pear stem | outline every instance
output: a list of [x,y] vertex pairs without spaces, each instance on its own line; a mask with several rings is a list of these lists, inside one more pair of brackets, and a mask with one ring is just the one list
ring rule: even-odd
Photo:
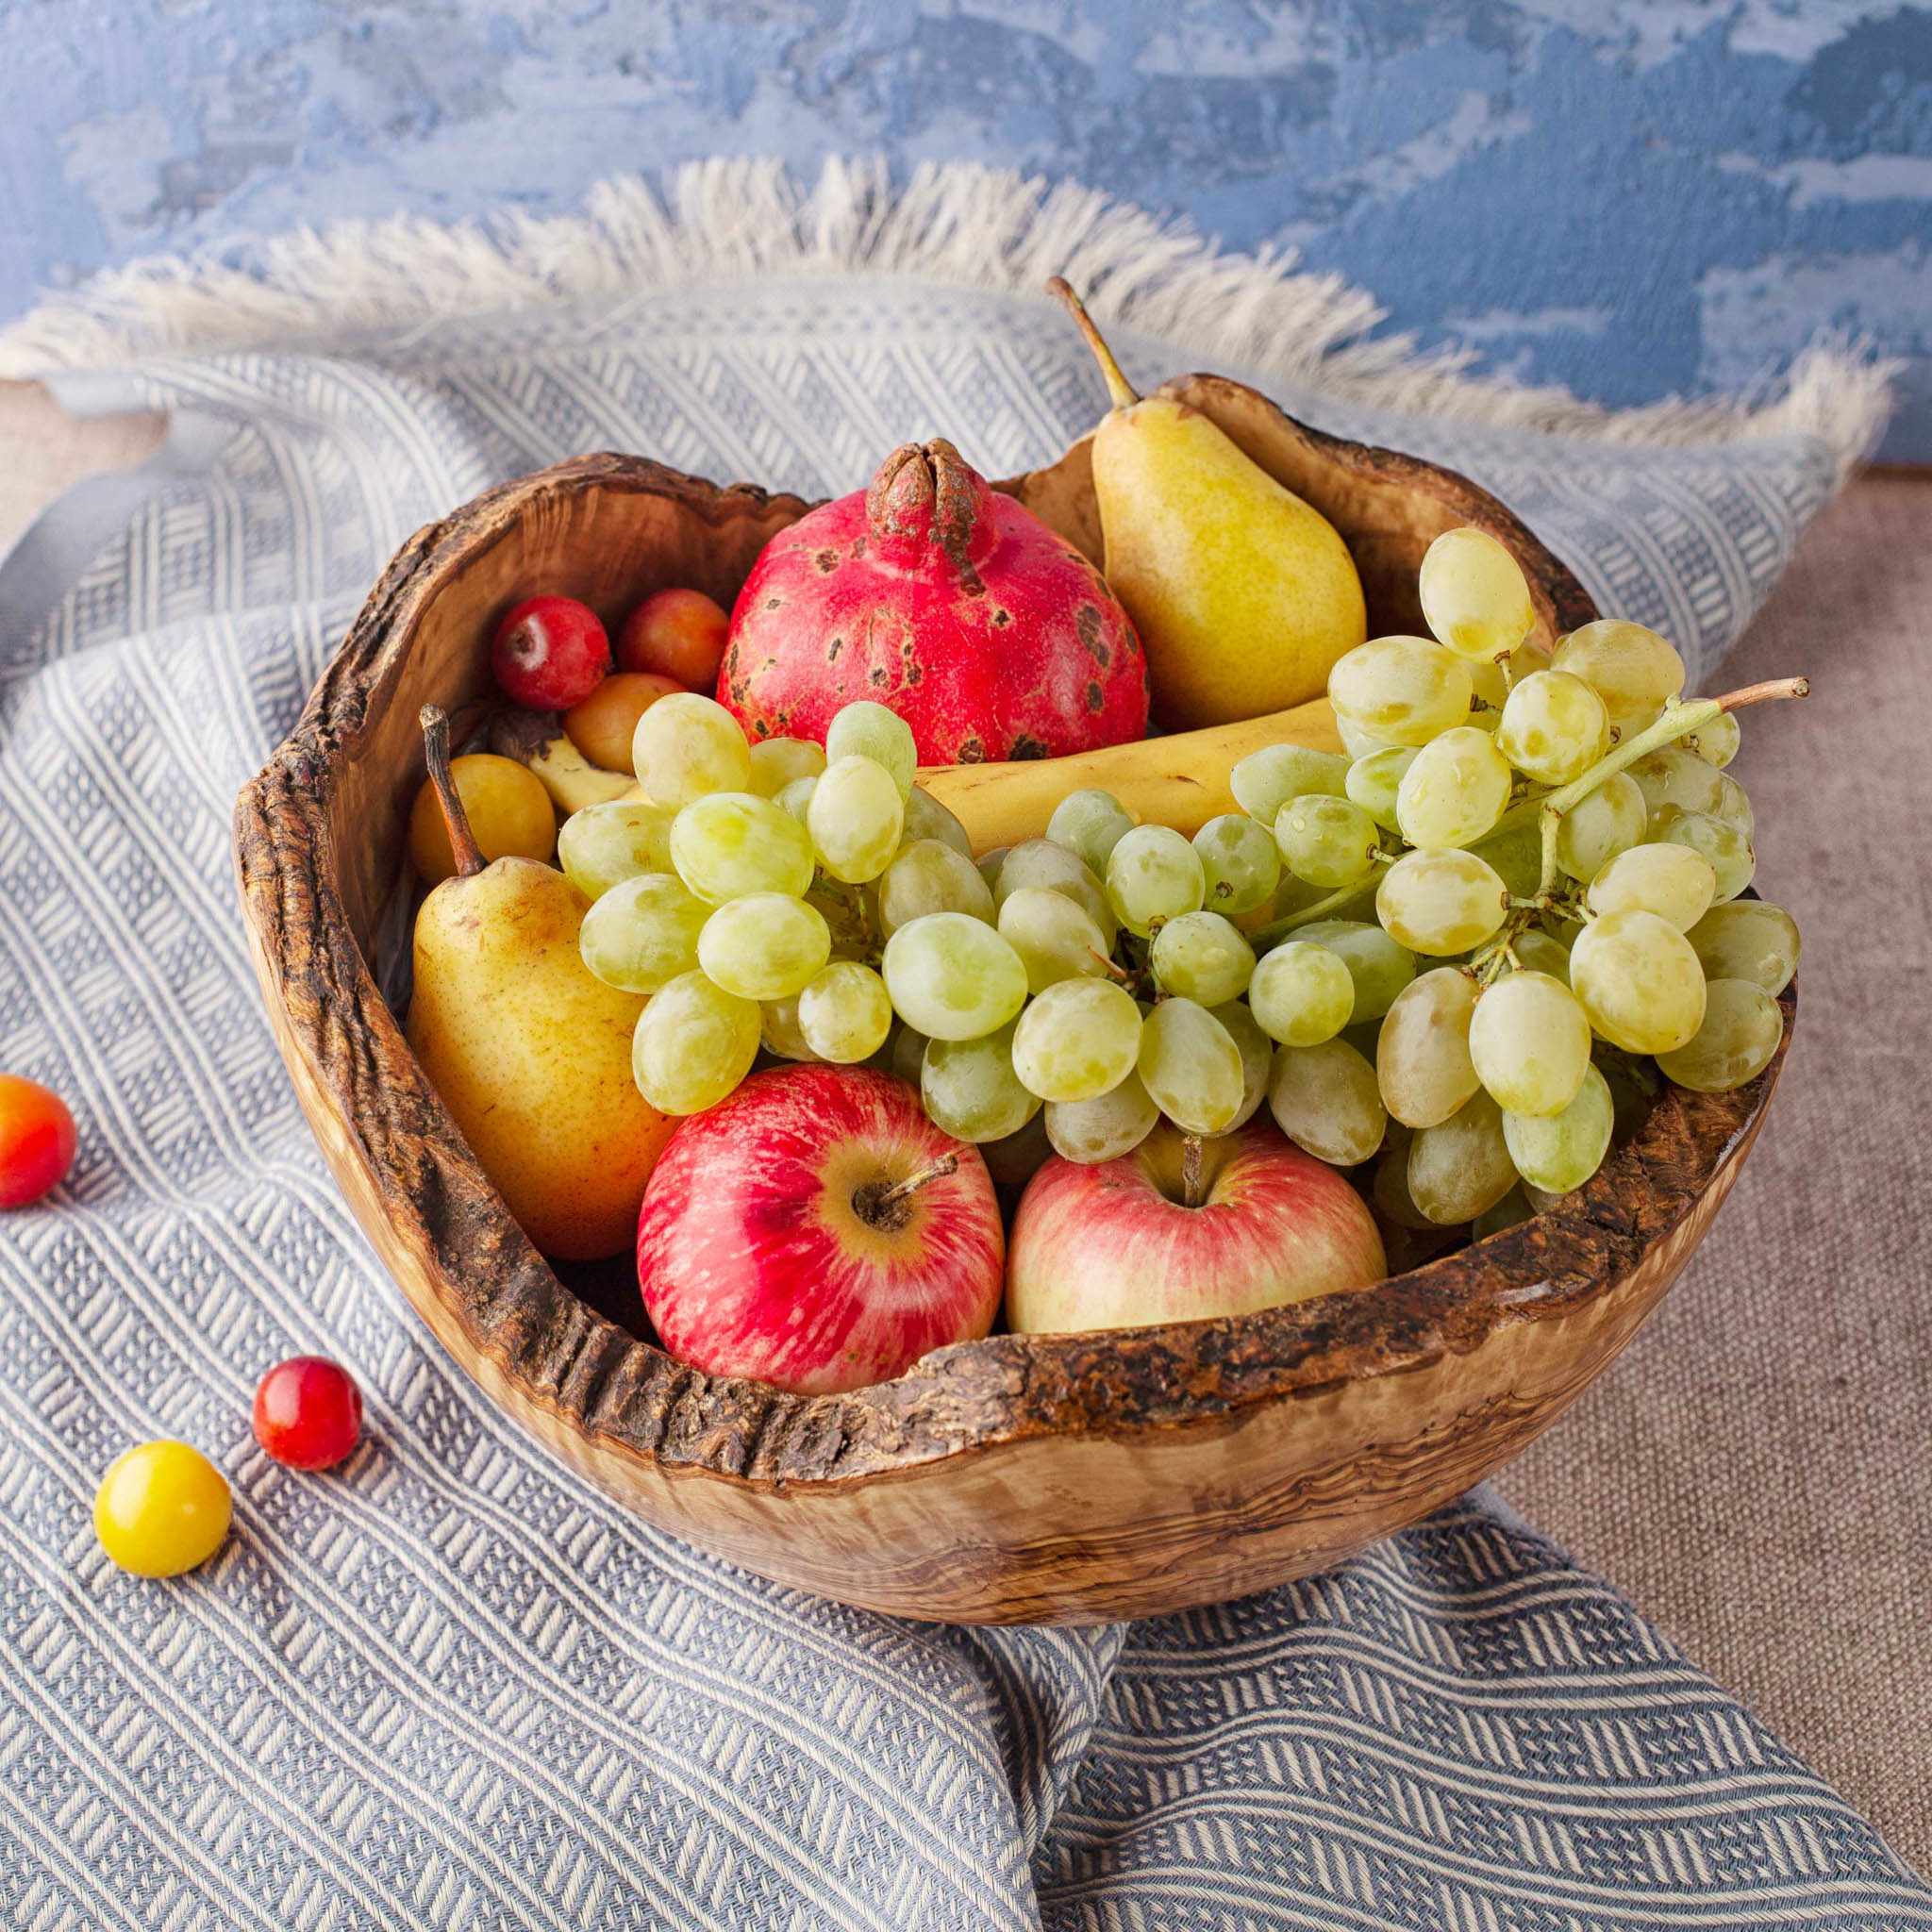
[[1086,340],[1099,365],[1115,408],[1124,408],[1140,401],[1141,397],[1127,381],[1108,346],[1092,321],[1082,301],[1063,276],[1053,276],[1046,284],[1047,291],[1068,308]]
[[1201,1137],[1191,1133],[1184,1136],[1182,1168],[1183,1204],[1191,1209],[1200,1206],[1200,1186],[1203,1150]]
[[470,876],[484,869],[487,862],[476,842],[453,777],[449,743],[449,722],[445,711],[434,705],[424,705],[418,716],[424,737],[428,775],[442,812],[458,876]]

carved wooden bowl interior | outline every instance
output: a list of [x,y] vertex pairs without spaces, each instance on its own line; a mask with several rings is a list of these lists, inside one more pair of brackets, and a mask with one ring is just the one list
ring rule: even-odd
[[[1665,1087],[1647,1123],[1588,1186],[1533,1220],[1365,1290],[1228,1320],[1072,1336],[997,1336],[937,1352],[893,1381],[842,1396],[801,1398],[752,1381],[707,1378],[607,1318],[561,1282],[509,1217],[418,1068],[371,971],[377,933],[401,872],[407,811],[424,774],[416,714],[426,700],[461,714],[489,692],[487,640],[507,607],[542,590],[583,598],[610,623],[654,588],[695,585],[728,606],[763,542],[808,506],[746,487],[724,490],[637,458],[587,457],[497,490],[416,535],[392,560],[288,740],[239,799],[235,846],[251,940],[273,1024],[305,1109],[343,1191],[401,1288],[450,1352],[491,1396],[580,1472],[650,1522],[768,1577],[882,1611],[955,1622],[1082,1622],[1160,1613],[1236,1595],[1320,1570],[1421,1517],[1498,1468],[1552,1421],[1627,1342],[1684,1265],[1736,1176],[1783,1062],[1737,1093],[1711,1097]],[[1433,536],[1460,522],[1491,528],[1525,565],[1545,641],[1596,614],[1571,574],[1496,501],[1451,472],[1306,430],[1237,384],[1198,376],[1169,386],[1211,414],[1259,463],[1323,510],[1350,544],[1364,577],[1371,634],[1418,630],[1416,567]],[[1051,468],[1004,485],[1097,558],[1100,547],[1084,442]],[[1321,706],[1307,712],[1310,742],[1335,741]]]

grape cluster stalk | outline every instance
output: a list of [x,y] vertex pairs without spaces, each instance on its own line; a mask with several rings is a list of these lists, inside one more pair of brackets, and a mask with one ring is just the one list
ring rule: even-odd
[[669,1115],[702,1112],[732,1093],[760,1058],[884,1066],[911,1081],[938,1126],[985,1149],[997,1178],[1021,1181],[1051,1152],[1088,1164],[1130,1154],[1163,1117],[1191,1141],[1235,1132],[1265,1108],[1291,1141],[1360,1178],[1388,1223],[1491,1231],[1583,1185],[1645,1113],[1661,1076],[1696,1091],[1728,1091],[1761,1074],[1782,1037],[1778,994],[1795,973],[1800,939],[1789,913],[1741,895],[1756,872],[1754,813],[1729,766],[1748,705],[1806,694],[1802,677],[1687,701],[1683,661],[1665,638],[1633,622],[1601,620],[1541,647],[1528,584],[1502,543],[1469,526],[1440,536],[1421,566],[1426,635],[1374,638],[1341,658],[1328,681],[1342,753],[1279,743],[1241,759],[1229,779],[1236,808],[1192,835],[1141,823],[1107,791],[1077,790],[1061,800],[1041,838],[976,856],[961,823],[917,786],[912,732],[889,708],[855,703],[835,717],[824,743],[746,739],[723,708],[692,692],[662,697],[640,718],[632,755],[645,801],[597,805],[572,816],[558,841],[560,864],[593,902],[582,928],[582,958],[600,979],[650,997],[637,1026],[633,1067],[644,1098]]

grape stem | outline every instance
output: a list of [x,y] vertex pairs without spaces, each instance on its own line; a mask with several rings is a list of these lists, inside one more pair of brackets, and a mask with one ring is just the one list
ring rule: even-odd
[[1104,972],[1118,981],[1124,982],[1132,981],[1136,975],[1118,964],[1096,947],[1091,945],[1086,949],[1099,964]]
[[[1374,888],[1373,871],[1369,876],[1335,891],[1299,911],[1257,929],[1248,936],[1250,944],[1257,957],[1301,927],[1326,919]],[[1392,863],[1392,855],[1378,852],[1374,857],[1376,866]]]
[[424,737],[427,773],[445,823],[458,876],[468,877],[485,869],[487,862],[474,836],[463,803],[454,782],[449,743],[449,721],[446,713],[437,705],[424,705],[418,716]]

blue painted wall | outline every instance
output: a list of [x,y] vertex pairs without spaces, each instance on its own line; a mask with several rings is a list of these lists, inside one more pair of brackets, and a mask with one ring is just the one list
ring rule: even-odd
[[1932,461],[1932,8],[1876,0],[1487,0],[1458,8],[1409,0],[0,0],[0,314],[18,313],[34,292],[144,252],[348,215],[475,213],[496,202],[567,210],[597,176],[717,153],[780,155],[808,178],[826,153],[884,151],[899,164],[956,155],[1080,178],[1156,208],[1183,210],[1231,244],[1289,243],[1376,293],[1394,326],[1477,345],[1493,363],[1616,405],[1748,381],[1825,325],[1859,328],[1914,364],[1888,456]]

